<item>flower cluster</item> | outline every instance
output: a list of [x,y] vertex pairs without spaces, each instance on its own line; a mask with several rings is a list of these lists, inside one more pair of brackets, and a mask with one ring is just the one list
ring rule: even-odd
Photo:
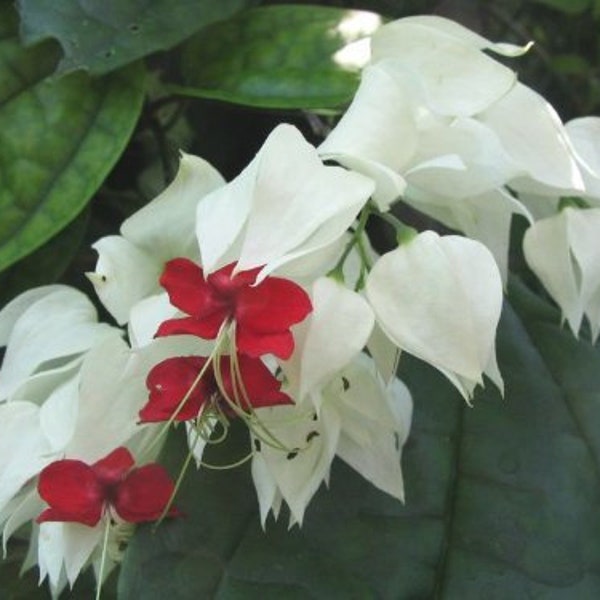
[[[203,159],[183,153],[176,178],[163,193],[124,222],[119,234],[97,240],[98,263],[90,278],[98,297],[120,327],[99,323],[93,305],[81,292],[59,285],[34,289],[16,298],[0,312],[0,344],[7,346],[0,374],[0,517],[5,542],[23,523],[33,522],[30,563],[36,563],[55,591],[74,581],[83,567],[92,562],[101,580],[118,558],[118,545],[136,523],[180,516],[173,479],[156,461],[167,433],[182,420],[191,456],[202,470],[207,444],[226,443],[231,421],[239,420],[249,429],[248,453],[262,524],[285,513],[292,524],[301,525],[312,497],[328,477],[336,455],[382,491],[404,501],[401,454],[411,426],[412,395],[394,373],[404,351],[438,368],[469,404],[486,377],[503,393],[503,380],[496,362],[495,337],[502,306],[512,214],[522,215],[530,224],[523,243],[526,259],[577,334],[585,316],[595,339],[600,331],[600,252],[595,241],[600,223],[600,119],[589,117],[563,125],[552,107],[492,56],[516,57],[528,49],[493,43],[453,22],[435,17],[412,17],[382,26],[371,38],[371,58],[349,110],[317,149],[294,126],[283,124],[273,130],[252,162],[230,183]],[[454,236],[412,229],[391,211],[399,199],[456,231]],[[368,243],[367,222],[375,218],[395,229],[398,246],[379,256]]]

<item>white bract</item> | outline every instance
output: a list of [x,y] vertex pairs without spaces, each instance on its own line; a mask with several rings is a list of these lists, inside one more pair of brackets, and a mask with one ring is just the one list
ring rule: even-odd
[[[132,353],[118,329],[97,322],[94,308],[82,293],[66,286],[46,286],[23,294],[8,304],[0,314],[1,341],[7,344],[5,360],[0,371],[5,401],[0,406],[0,522],[5,549],[7,541],[20,526],[35,519],[45,506],[37,492],[36,479],[42,469],[54,461],[66,457],[93,463],[118,447],[126,445],[134,451],[146,445],[148,436],[155,435],[155,427],[138,425],[138,412],[148,398],[144,380],[148,371],[163,355],[154,347],[147,349],[142,357]],[[52,589],[57,593],[67,582],[72,585],[85,563],[100,559],[99,547],[104,525],[103,521],[93,528],[74,523],[44,523],[33,528],[32,546],[40,571],[40,582],[47,576]],[[181,348],[174,340],[167,340],[169,355]]]
[[567,194],[583,190],[583,181],[566,131],[552,106],[532,90],[517,82],[515,73],[481,51],[486,50],[515,57],[527,49],[507,44],[495,44],[451,21],[437,17],[409,17],[384,25],[372,36],[372,64],[364,69],[360,86],[349,109],[319,149],[323,156],[372,177],[377,183],[374,199],[381,210],[387,210],[393,201],[401,198],[416,208],[486,244],[495,256],[505,280],[511,217],[516,213],[533,220],[527,209],[504,186],[528,193],[558,188]]
[[259,409],[257,415],[283,447],[274,447],[253,435],[252,475],[258,497],[263,528],[270,511],[277,519],[283,501],[290,509],[290,525],[302,523],[307,506],[322,482],[328,483],[331,464],[336,454],[376,487],[403,501],[404,487],[401,466],[402,448],[408,436],[412,415],[412,399],[406,387],[396,378],[386,387],[376,372],[370,359],[362,355],[337,373],[322,387],[312,392],[318,410],[310,410],[310,404]]
[[563,315],[574,333],[578,334],[584,315],[588,318],[591,327],[593,340],[597,339],[600,329],[600,245],[598,241],[600,234],[600,209],[592,209],[580,210],[567,207],[557,215],[538,221],[527,230],[523,242],[524,253],[528,264],[538,277],[561,309]]
[[224,179],[210,164],[198,157],[182,153],[179,169],[173,182],[156,198],[122,223],[120,236],[110,236],[102,238],[93,245],[99,255],[95,271],[88,274],[100,299],[119,324],[127,323],[131,317],[131,310],[142,300],[161,294],[159,278],[167,261],[176,257],[187,257],[196,261],[199,255],[194,233],[196,206],[203,196],[224,185]]
[[108,325],[97,321],[97,313],[93,305],[83,293],[73,288],[61,285],[51,285],[33,289],[22,294],[6,305],[0,312],[0,346],[7,346],[0,373],[0,401],[9,399],[34,373],[60,367],[66,362],[79,356],[104,337],[113,335],[116,330]]
[[481,243],[458,236],[439,236],[433,232],[425,232],[416,236],[413,240],[382,256],[374,266],[367,280],[366,293],[381,328],[399,348],[422,359],[441,371],[457,388],[466,400],[470,400],[476,385],[483,383],[482,374],[486,373],[501,390],[502,379],[496,365],[495,336],[502,306],[502,284],[500,274],[491,254]]
[[348,289],[340,283],[330,278],[323,277],[316,280],[312,287],[311,296],[313,311],[305,321],[294,328],[295,350],[291,358],[282,365],[292,394],[297,403],[301,403],[314,390],[319,388],[354,359],[366,345],[374,325],[374,317],[372,309],[362,296]]
[[208,273],[236,260],[238,271],[263,266],[260,278],[294,260],[296,273],[299,274],[298,259],[307,259],[310,273],[314,268],[314,257],[323,253],[329,258],[328,250],[342,237],[372,193],[374,185],[370,179],[338,167],[324,166],[315,148],[306,142],[298,130],[290,125],[280,125],[271,133],[254,159],[239,176],[230,183],[208,195],[200,202],[197,212],[197,234],[203,268]]

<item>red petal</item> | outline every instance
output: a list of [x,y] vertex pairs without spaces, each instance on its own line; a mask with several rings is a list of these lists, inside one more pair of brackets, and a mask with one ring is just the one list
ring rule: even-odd
[[217,311],[201,320],[199,320],[194,317],[189,317],[164,321],[159,327],[154,337],[160,337],[185,334],[194,335],[206,339],[214,339],[217,335],[223,322],[229,317],[229,311]]
[[38,517],[37,522],[56,521],[78,522],[90,526],[95,526],[101,518],[105,499],[102,485],[98,480],[92,468],[80,460],[65,459],[51,463],[40,472],[38,483],[38,493],[51,506]]
[[93,464],[91,467],[95,475],[102,484],[107,485],[113,485],[121,481],[126,474],[133,466],[135,461],[128,449],[124,447],[119,447],[102,459]]
[[[118,515],[126,521],[134,523],[158,520],[162,514],[174,491],[174,485],[167,471],[160,465],[153,463],[132,470],[118,487],[115,496],[114,507]],[[170,508],[168,516],[176,516],[179,512],[174,508]]]
[[288,280],[274,277],[269,277],[256,287],[248,287],[241,289],[236,296],[235,311],[235,319],[238,325],[247,326],[256,332],[274,333],[287,330],[293,325],[303,320],[312,310],[312,305],[308,294],[298,285]]
[[244,287],[250,286],[254,283],[261,268],[257,268],[240,272],[233,277],[231,275],[236,263],[231,263],[207,276],[207,281],[214,290],[222,297],[232,298],[238,290]]
[[221,311],[225,308],[224,301],[205,280],[202,269],[191,260],[184,258],[176,258],[166,263],[165,268],[160,278],[160,283],[168,293],[171,304],[188,314],[200,319],[210,315],[216,311]]
[[[237,394],[237,404],[247,409],[249,405],[253,407],[262,407],[293,403],[288,395],[280,391],[281,383],[269,370],[260,359],[246,356],[237,356],[240,374],[245,392],[245,397],[240,384],[235,387]],[[230,357],[225,357],[221,359],[220,368],[225,391],[230,399],[235,401],[234,388],[232,381],[231,362]]]
[[[147,377],[146,385],[150,393],[148,402],[139,412],[141,422],[155,422],[169,420],[175,412],[190,389],[207,360],[203,357],[173,357],[163,361],[152,368]],[[197,416],[203,403],[214,393],[216,389],[211,368],[209,368],[201,380],[196,385],[183,406],[176,415],[175,420],[180,421],[191,419]]]
[[278,333],[257,333],[251,329],[238,326],[236,330],[236,347],[238,352],[253,357],[258,357],[269,353],[274,355],[283,360],[287,360],[293,352],[294,348],[294,340],[290,331],[285,331]]

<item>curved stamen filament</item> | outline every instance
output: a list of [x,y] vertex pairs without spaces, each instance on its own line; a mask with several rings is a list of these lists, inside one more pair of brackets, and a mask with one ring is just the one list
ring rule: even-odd
[[178,404],[174,412],[162,427],[155,437],[151,439],[147,446],[140,451],[140,456],[147,454],[163,439],[181,411],[204,376],[208,369],[214,361],[218,361],[220,354],[220,350],[224,340],[227,336],[226,333],[227,322],[224,322],[217,336],[215,345],[211,353],[207,358],[205,363]]

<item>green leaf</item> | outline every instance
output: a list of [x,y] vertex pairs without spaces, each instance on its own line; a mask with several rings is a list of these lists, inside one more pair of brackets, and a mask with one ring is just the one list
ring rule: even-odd
[[221,19],[225,19],[237,11],[254,3],[254,0],[170,0],[71,0],[18,0],[18,7],[21,17],[21,37],[28,44],[52,37],[58,40],[65,54],[58,67],[58,72],[64,73],[77,69],[87,69],[93,74],[104,74],[156,51],[169,49],[205,26]]
[[144,73],[140,65],[133,65],[127,69],[101,79],[93,79],[81,72],[58,79],[48,77],[53,71],[57,58],[57,49],[51,41],[26,50],[21,47],[17,38],[11,6],[5,4],[0,7],[0,163],[2,167],[0,180],[0,271],[38,248],[75,218],[102,183],[128,141],[141,110],[144,93]]
[[[518,312],[506,304],[498,336],[499,359],[507,387],[504,400],[491,386],[477,396],[474,408],[468,408],[439,374],[416,360],[403,358],[402,373],[415,398],[414,426],[403,457],[407,495],[405,506],[376,490],[341,463],[334,463],[330,489],[321,489],[308,509],[303,527],[287,531],[285,514],[278,523],[268,522],[266,532],[262,532],[248,470],[192,473],[178,502],[188,517],[161,525],[155,534],[150,526],[139,530],[127,552],[119,584],[119,599],[133,598],[182,600],[203,597],[231,600],[298,598],[336,599],[399,598],[600,598],[600,471],[600,353],[592,345],[574,340],[569,332],[560,328],[558,312],[515,284],[510,297]],[[186,452],[172,442],[170,459],[180,465]],[[232,457],[243,455],[246,439],[241,437]]]
[[382,18],[374,13],[319,6],[281,5],[262,7],[246,11],[227,21],[211,26],[185,44],[182,63],[182,71],[187,87],[173,88],[177,93],[266,108],[286,108],[323,109],[340,107],[351,100],[358,84],[360,68],[368,57],[361,51],[354,53],[348,48],[349,44],[373,32],[382,22]]
[[545,5],[564,13],[574,15],[581,13],[591,6],[592,0],[531,0],[532,2]]
[[30,288],[56,282],[62,276],[81,247],[86,232],[89,213],[85,211],[63,230],[40,248],[5,271],[0,274],[0,307],[6,304],[14,297]]

